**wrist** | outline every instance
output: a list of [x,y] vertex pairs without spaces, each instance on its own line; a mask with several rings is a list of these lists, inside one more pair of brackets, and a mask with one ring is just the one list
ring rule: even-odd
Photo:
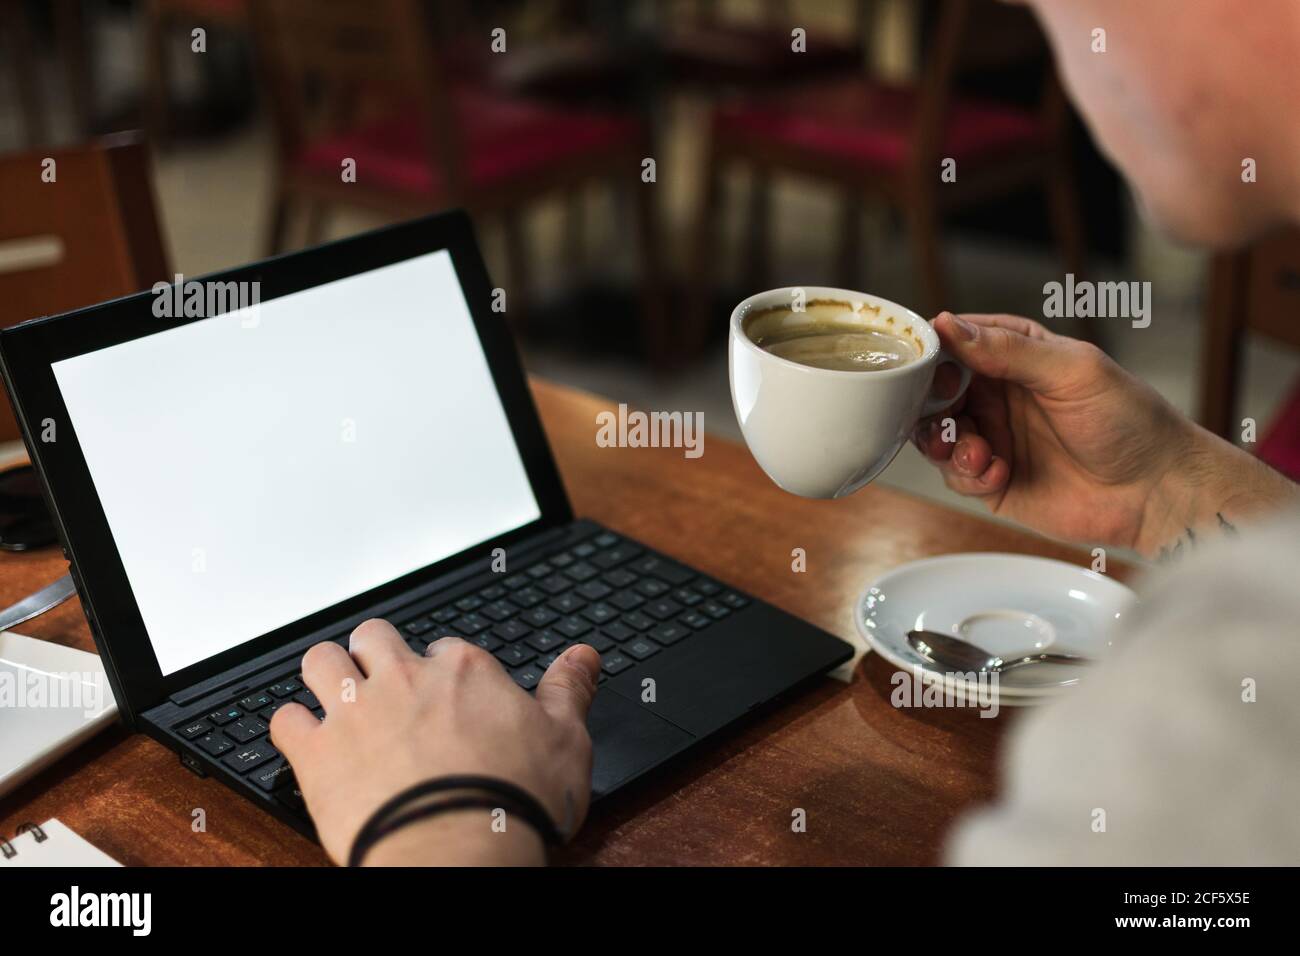
[[530,866],[545,864],[545,849],[541,837],[526,823],[509,815],[502,817],[484,809],[473,808],[450,811],[410,823],[376,843],[366,855],[364,864],[368,866]]
[[1300,504],[1300,488],[1250,454],[1189,421],[1174,444],[1170,464],[1150,494],[1134,548],[1148,557],[1161,557],[1207,537],[1220,536],[1267,513]]

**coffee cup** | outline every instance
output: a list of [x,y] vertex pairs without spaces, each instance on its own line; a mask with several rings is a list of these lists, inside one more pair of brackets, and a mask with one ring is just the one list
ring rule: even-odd
[[[836,498],[851,494],[881,474],[909,438],[919,420],[942,411],[962,394],[970,383],[971,372],[945,352],[929,322],[899,304],[865,293],[826,287],[790,287],[761,292],[742,301],[731,314],[729,338],[729,373],[733,405],[747,445],[763,470],[782,489],[809,498]],[[820,367],[782,356],[779,352],[803,357],[801,352],[760,344],[801,335],[839,334],[846,341],[870,340],[897,346],[878,350],[887,360],[878,360],[874,350],[861,366],[849,362],[826,362],[816,357],[806,360],[834,367]],[[957,395],[941,399],[930,394],[937,366],[946,361],[958,365],[961,377]],[[845,354],[856,361],[860,353]]]

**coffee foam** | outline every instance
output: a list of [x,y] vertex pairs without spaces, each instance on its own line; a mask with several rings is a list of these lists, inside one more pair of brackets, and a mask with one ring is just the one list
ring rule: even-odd
[[882,305],[829,299],[816,299],[806,303],[803,311],[796,311],[790,306],[770,306],[752,310],[740,320],[744,332],[751,341],[761,340],[783,330],[824,323],[834,323],[855,330],[879,332],[897,338],[915,349],[917,356],[924,354],[924,344],[914,332],[911,322],[888,313]]

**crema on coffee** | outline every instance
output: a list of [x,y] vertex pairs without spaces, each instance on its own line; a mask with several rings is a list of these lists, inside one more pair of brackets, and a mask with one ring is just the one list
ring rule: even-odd
[[908,323],[898,323],[871,307],[856,307],[849,303],[818,300],[810,303],[801,311],[785,308],[771,308],[751,313],[743,323],[745,334],[760,348],[778,357],[810,367],[833,370],[870,372],[902,367],[918,359],[923,352]]

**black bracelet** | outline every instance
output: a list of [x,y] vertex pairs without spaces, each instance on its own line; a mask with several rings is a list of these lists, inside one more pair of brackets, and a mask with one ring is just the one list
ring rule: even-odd
[[[549,815],[538,801],[525,790],[507,781],[485,776],[463,775],[437,778],[408,788],[384,803],[363,825],[354,841],[348,860],[348,866],[359,866],[367,853],[379,840],[409,824],[442,813],[466,808],[504,809],[530,825],[547,845],[560,845],[564,840]],[[457,790],[478,790],[496,796],[466,795],[432,803],[398,813],[415,801],[434,794]]]

